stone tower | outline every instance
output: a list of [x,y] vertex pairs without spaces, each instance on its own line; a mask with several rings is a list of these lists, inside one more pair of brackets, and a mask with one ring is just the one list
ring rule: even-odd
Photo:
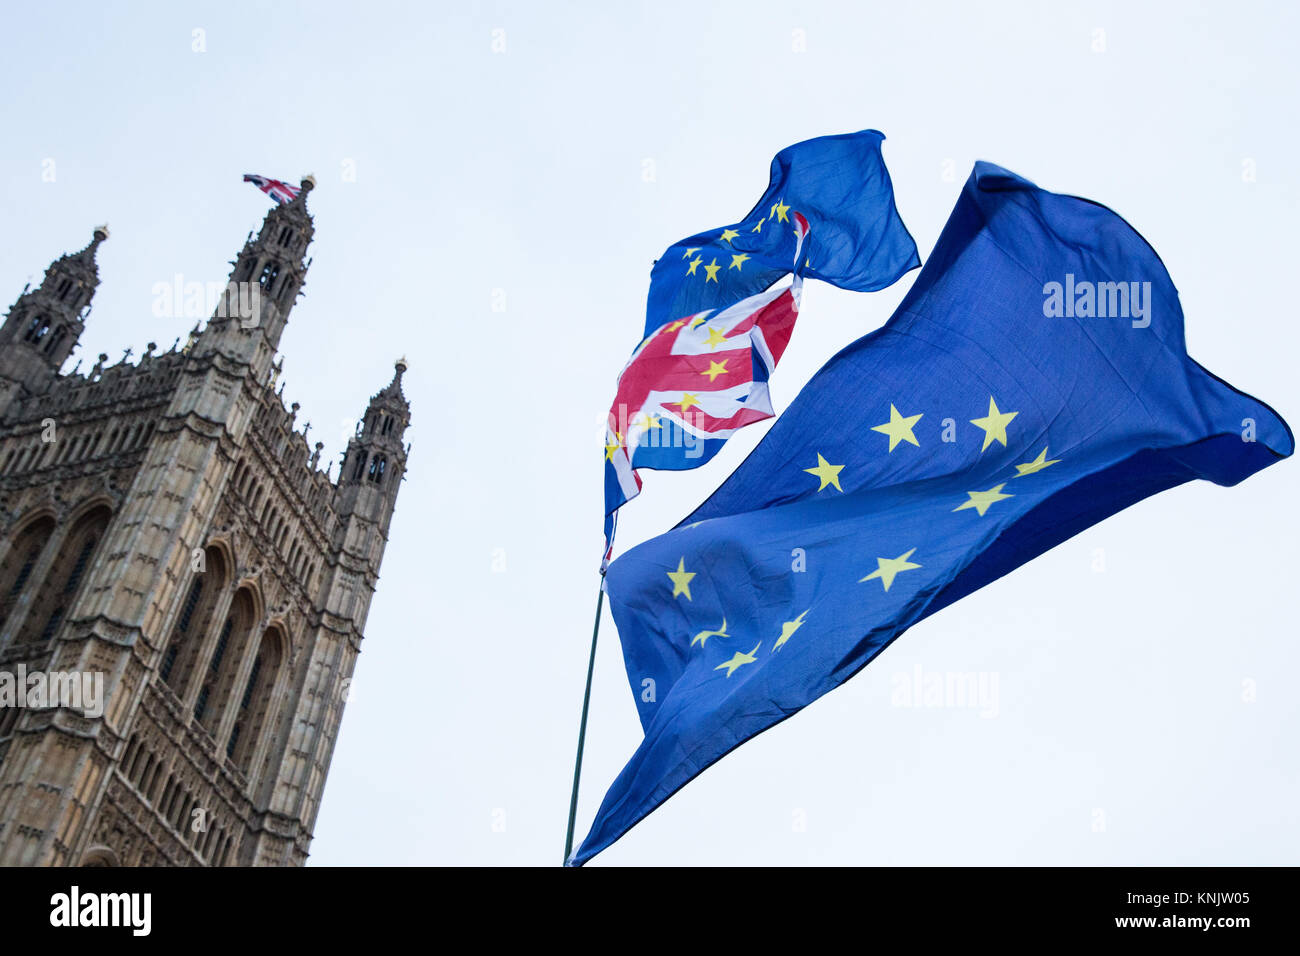
[[102,226],[85,249],[54,261],[39,288],[24,290],[0,327],[0,865],[301,865],[305,860],[407,457],[403,436],[410,419],[399,360],[392,382],[373,396],[348,446],[337,481],[319,467],[322,443],[312,446],[275,388],[279,339],[305,282],[314,224],[305,204],[313,183],[308,177],[295,200],[273,207],[239,253],[213,315],[182,347],[108,365],[105,354],[86,374],[60,372],[84,327],[97,281],[96,250],[109,234]]

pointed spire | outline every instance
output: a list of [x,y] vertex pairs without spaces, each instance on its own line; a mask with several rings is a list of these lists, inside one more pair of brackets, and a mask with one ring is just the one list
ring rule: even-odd
[[268,212],[268,217],[300,219],[304,217],[309,221],[311,217],[306,207],[307,195],[316,187],[316,178],[311,174],[307,174],[301,179],[299,190],[296,196],[288,202],[273,206]]
[[16,385],[25,393],[45,392],[79,342],[99,279],[95,257],[98,245],[108,238],[107,226],[100,226],[94,230],[91,242],[77,253],[66,253],[51,262],[37,288],[26,287],[0,323],[0,407],[2,411],[9,395],[16,394],[10,386]]
[[96,256],[99,245],[109,238],[109,230],[107,224],[98,226],[93,230],[91,242],[78,252],[65,255],[58,261],[79,264],[92,271],[97,271],[97,265]]
[[404,405],[409,405],[401,386],[402,376],[408,368],[408,362],[403,355],[394,363],[395,373],[391,382],[372,399],[372,404],[378,401],[395,399]]
[[306,204],[306,196],[315,184],[311,177],[304,177],[300,191],[290,201],[273,204],[266,212],[260,228],[248,238],[233,261],[228,279],[239,291],[241,304],[249,300],[244,296],[255,293],[256,322],[232,321],[228,310],[218,310],[203,332],[204,344],[198,347],[203,351],[210,349],[243,356],[253,339],[260,339],[266,350],[259,348],[250,367],[258,381],[269,374],[270,364],[292,310],[302,293],[310,263],[305,254],[314,236],[314,223]]

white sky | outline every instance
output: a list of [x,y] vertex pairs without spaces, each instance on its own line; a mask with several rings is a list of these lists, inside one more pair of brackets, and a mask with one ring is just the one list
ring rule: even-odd
[[[975,158],[990,159],[1050,188],[1111,205],[1159,250],[1182,295],[1190,353],[1214,372],[1300,423],[1295,299],[1297,10],[1285,4],[584,3],[545,12],[540,4],[223,4],[25,5],[8,10],[0,46],[1,303],[107,220],[99,290],[78,357],[172,344],[195,320],[152,315],[155,282],[218,280],[269,204],[241,175],[316,176],[314,265],[283,340],[286,392],[335,461],[355,418],[405,353],[413,451],[313,844],[312,864],[559,864],[600,553],[601,420],[641,325],[650,262],[675,239],[739,219],[762,193],[773,153],[811,135],[880,128],[902,215],[926,259]],[[1140,503],[915,627],[850,683],[723,759],[596,860],[595,864],[851,863],[1296,864],[1300,653],[1292,609],[1300,525],[1295,464],[1287,461],[1230,490],[1199,482]],[[880,294],[852,294],[810,281],[795,338],[771,384],[779,411],[832,352],[885,321],[916,273]],[[597,663],[577,838],[641,735],[608,611]],[[713,489],[763,434],[758,425],[697,473],[653,475],[619,525],[623,549],[671,526]],[[997,711],[891,706],[897,681],[921,671],[997,674]],[[206,53],[192,52],[194,28],[205,30]]]

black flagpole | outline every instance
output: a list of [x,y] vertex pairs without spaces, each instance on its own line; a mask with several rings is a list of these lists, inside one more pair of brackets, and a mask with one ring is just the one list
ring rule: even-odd
[[572,853],[575,823],[584,746],[598,635],[603,605],[603,572],[599,591],[583,703],[569,813],[565,849],[564,862],[566,866]]

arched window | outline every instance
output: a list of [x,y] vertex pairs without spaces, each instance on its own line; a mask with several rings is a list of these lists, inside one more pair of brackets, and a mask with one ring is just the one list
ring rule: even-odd
[[362,476],[365,468],[366,460],[366,452],[363,450],[358,450],[353,476],[353,480],[359,480]]
[[23,623],[18,642],[51,640],[74,604],[109,522],[112,513],[105,505],[88,512],[80,518],[67,534],[45,578],[38,589],[31,607]]
[[119,857],[108,847],[97,846],[88,850],[82,859],[80,866],[86,868],[114,868],[120,866]]
[[273,263],[268,263],[263,269],[259,279],[259,284],[269,292],[273,289],[275,281],[279,273],[279,268],[277,264]]
[[39,343],[49,331],[51,323],[48,318],[43,315],[37,315],[32,318],[24,337],[25,341],[35,343]]
[[0,567],[0,630],[4,626],[30,580],[31,574],[54,530],[55,524],[53,518],[46,516],[29,523],[15,537]]
[[246,588],[241,588],[234,596],[216,645],[204,671],[203,682],[193,715],[207,731],[215,737],[219,731],[226,709],[235,693],[234,684],[249,644],[254,624],[254,603],[251,592]]
[[211,547],[205,550],[203,571],[195,573],[186,591],[167,647],[164,651],[159,668],[159,676],[183,699],[186,695],[197,658],[210,631],[217,602],[226,585],[228,573],[222,552],[217,548]]
[[227,745],[226,755],[243,771],[251,776],[251,762],[276,709],[276,703],[272,699],[284,654],[283,636],[279,630],[272,628],[262,633],[249,674],[239,701],[235,719]]
[[371,461],[368,477],[371,482],[381,484],[386,466],[386,457],[382,455],[376,454]]
[[47,353],[51,353],[55,352],[67,333],[65,326],[59,326],[50,337],[44,349]]

